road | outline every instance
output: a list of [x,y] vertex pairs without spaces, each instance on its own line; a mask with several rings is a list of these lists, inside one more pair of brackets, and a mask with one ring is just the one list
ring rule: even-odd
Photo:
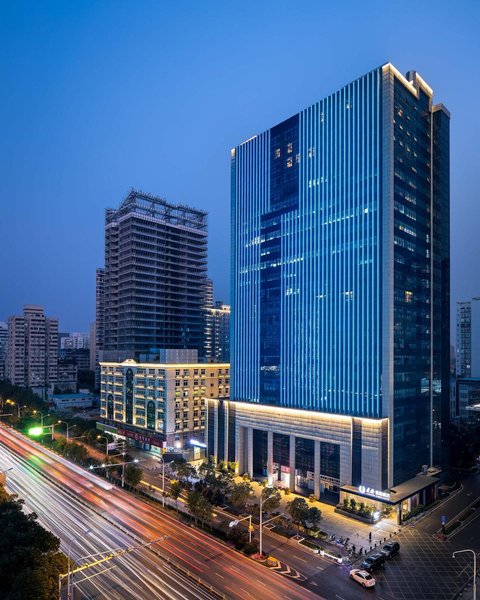
[[[80,558],[108,550],[130,547],[135,544],[134,540],[96,513],[52,484],[21,458],[0,444],[0,465],[14,467],[8,480],[7,489],[24,498],[27,509],[36,512],[41,523],[61,539],[61,549],[77,563]],[[179,598],[192,599],[196,598],[209,599],[214,597],[200,589],[191,581],[170,567],[146,549],[113,560],[102,567],[96,567],[76,576],[74,580],[77,591],[73,598],[111,598],[115,600],[157,597],[175,600]],[[111,569],[106,573],[86,581],[85,577],[100,573],[104,568]],[[38,464],[43,458],[32,456],[32,460]],[[143,576],[148,569],[149,575],[148,580]]]
[[[131,546],[133,542],[118,526],[143,540],[166,536],[155,548],[162,555],[222,592],[233,600],[243,600],[275,597],[286,600],[318,600],[319,596],[228,548],[207,534],[187,526],[170,514],[137,499],[120,489],[111,486],[104,480],[74,465],[13,430],[1,427],[0,432],[0,468],[16,467],[10,474],[8,489],[25,497],[27,507],[36,511],[45,525],[61,538],[63,548],[72,541],[72,556],[77,559],[81,556],[120,547]],[[111,571],[83,583],[85,597],[129,600],[183,598],[204,598],[208,596],[186,578],[170,568],[149,551],[142,550],[111,561],[110,566],[116,566]],[[81,541],[75,541],[76,536],[83,536]],[[53,480],[64,489],[53,485]],[[51,480],[44,478],[40,473],[47,475]],[[89,535],[84,533],[89,529],[93,530]]]

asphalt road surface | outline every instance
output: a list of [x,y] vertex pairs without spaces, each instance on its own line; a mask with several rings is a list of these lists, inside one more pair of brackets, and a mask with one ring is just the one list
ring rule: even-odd
[[192,574],[191,578],[185,576],[148,550],[136,551],[107,563],[104,568],[112,569],[82,583],[83,575],[77,575],[78,598],[122,600],[211,598],[211,594],[195,584],[194,577],[199,578],[221,591],[228,598],[241,600],[271,598],[289,600],[318,600],[319,596],[298,584],[262,566],[232,550],[211,537],[178,521],[175,517],[135,498],[98,477],[74,465],[13,430],[0,427],[0,469],[15,467],[9,474],[7,488],[25,498],[27,508],[36,511],[42,523],[61,538],[64,552],[71,543],[71,554],[74,559],[99,552],[130,546],[136,542],[124,530],[145,541],[163,537],[154,549]]

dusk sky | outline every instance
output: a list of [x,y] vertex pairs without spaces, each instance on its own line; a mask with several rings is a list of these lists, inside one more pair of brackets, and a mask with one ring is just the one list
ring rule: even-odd
[[416,69],[435,91],[434,102],[443,102],[451,112],[451,193],[452,303],[480,294],[480,228],[479,157],[480,123],[477,101],[480,96],[480,5],[479,1],[436,2],[332,2],[316,1],[212,2],[112,1],[6,2],[1,2],[1,126],[0,321],[21,312],[24,303],[44,304],[47,315],[60,318],[60,331],[86,331],[94,318],[95,269],[104,263],[104,208],[118,206],[131,187],[209,211],[209,269],[216,299],[229,300],[230,148],[270,127],[389,60],[402,72]]

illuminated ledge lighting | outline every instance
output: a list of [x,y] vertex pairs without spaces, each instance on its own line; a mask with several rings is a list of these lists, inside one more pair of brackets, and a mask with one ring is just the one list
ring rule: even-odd
[[233,401],[232,399],[227,402],[234,404],[240,415],[241,413],[240,407],[248,410],[246,411],[269,413],[273,413],[276,415],[294,416],[296,415],[309,418],[315,417],[321,420],[329,420],[350,421],[355,418],[358,419],[367,424],[371,424],[380,425],[384,422],[389,422],[387,417],[376,419],[372,418],[360,417],[349,415],[341,415],[333,413],[324,413],[317,411],[311,411],[292,408],[288,408],[255,404],[255,403]]
[[131,366],[138,367],[161,368],[206,368],[210,367],[215,368],[229,368],[231,363],[156,363],[158,362],[150,363],[138,363],[133,360],[129,359],[122,362],[99,362],[100,366]]
[[[382,66],[382,70],[384,71],[388,70],[392,72],[403,85],[412,93],[418,98],[418,92],[413,82],[408,81],[404,75],[391,63],[388,63]],[[416,73],[416,80],[419,85],[425,90],[428,95],[433,96],[433,92],[432,88],[428,85],[418,73]]]
[[243,145],[246,144],[251,141],[257,137],[257,135],[254,135],[252,136],[240,144],[238,145],[241,146]]

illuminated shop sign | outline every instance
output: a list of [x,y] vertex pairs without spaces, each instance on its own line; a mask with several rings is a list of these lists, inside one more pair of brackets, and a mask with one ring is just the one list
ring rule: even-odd
[[358,485],[358,490],[361,494],[365,494],[373,497],[386,500],[390,500],[391,498],[391,493],[373,489],[373,488],[368,487],[361,485],[359,487]]

